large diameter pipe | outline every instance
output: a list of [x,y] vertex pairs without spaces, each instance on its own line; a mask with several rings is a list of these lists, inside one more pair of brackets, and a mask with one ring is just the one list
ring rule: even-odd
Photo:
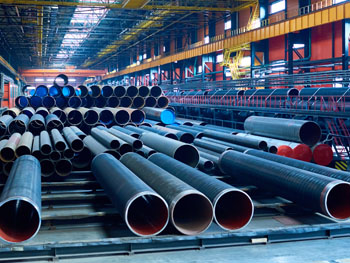
[[281,139],[294,141],[303,143],[309,145],[313,146],[320,140],[321,136],[321,130],[318,124],[314,122],[301,120],[278,118],[255,116],[250,116],[245,120],[244,125],[245,130],[253,134],[276,138]]
[[194,137],[195,138],[202,138],[203,136],[203,132],[191,129],[191,127],[184,126],[168,125],[165,127],[169,127],[169,128],[185,132],[192,134]]
[[72,162],[70,160],[66,159],[59,159],[55,164],[55,170],[56,174],[62,177],[69,176],[72,171]]
[[106,107],[105,109],[110,111],[113,114],[115,123],[120,124],[118,125],[123,125],[129,122],[130,120],[130,116],[129,111],[128,111],[124,108],[116,108]]
[[99,108],[103,108],[105,107],[107,103],[107,99],[101,96],[97,98],[95,98],[94,105],[95,107]]
[[42,115],[44,118],[49,114],[48,108],[47,110],[45,107],[44,107],[39,107],[38,110],[37,108],[35,113],[38,114]]
[[203,130],[203,134],[206,138],[207,137],[236,144],[256,149],[260,149],[264,150],[267,149],[267,145],[266,141],[249,138],[242,137],[221,132],[210,130],[205,129]]
[[[119,127],[120,126],[113,126],[113,129],[115,129],[126,134],[138,139],[141,136],[139,135],[145,131],[141,129],[133,126]],[[131,129],[129,128],[131,127]]]
[[74,96],[69,98],[67,104],[68,102],[68,107],[77,108],[81,107],[82,103],[82,101],[80,97]]
[[0,200],[0,214],[2,215],[0,218],[0,238],[6,242],[13,243],[23,242],[32,238],[38,233],[41,223],[41,169],[39,161],[34,156],[26,155],[18,158],[14,163],[1,195]]
[[132,98],[136,97],[137,95],[138,97],[138,92],[139,92],[137,87],[132,85],[128,87],[127,87],[126,91],[126,95]]
[[49,88],[49,92],[48,95],[53,97],[56,98],[62,95],[61,88],[57,86],[54,85]]
[[89,135],[85,137],[83,141],[85,146],[88,148],[93,156],[96,156],[102,153],[107,153],[112,155],[116,158],[118,159],[120,158],[120,154],[114,149],[109,149],[107,148],[94,138],[91,136]]
[[92,109],[81,107],[77,109],[81,112],[81,113],[83,117],[83,122],[88,125],[95,125],[99,120],[99,113],[96,111]]
[[314,162],[320,165],[326,166],[330,164],[332,162],[333,158],[333,152],[332,147],[327,144],[326,144],[321,143],[316,145],[312,148],[313,160]]
[[13,120],[13,117],[9,115],[4,115],[0,117],[0,137],[4,136],[8,130],[8,127]]
[[28,116],[24,114],[21,114],[14,119],[13,119],[8,127],[8,130],[10,134],[17,133],[23,134],[27,129],[28,124],[29,122],[29,118]]
[[249,224],[253,216],[254,208],[251,198],[244,192],[236,188],[217,179],[195,169],[172,158],[160,153],[156,153],[147,158],[152,162],[204,194],[209,198],[213,205],[214,211],[214,220],[220,227],[226,230],[234,230],[239,229]]
[[63,124],[65,124],[67,120],[67,116],[65,112],[61,109],[57,107],[52,107],[54,108],[50,109],[50,113],[53,114],[54,114],[60,119]]
[[247,147],[223,141],[214,139],[207,137],[203,137],[201,138],[203,141],[207,141],[218,145],[223,145],[228,147],[236,151],[243,152],[251,148]]
[[114,93],[113,87],[108,85],[104,85],[106,86],[103,86],[101,90],[101,94],[104,98],[108,98],[112,96]]
[[19,142],[15,151],[16,156],[19,157],[23,155],[30,155],[31,153],[34,136],[33,135],[31,132],[25,132],[21,137],[20,141]]
[[[128,227],[134,234],[141,236],[151,236],[159,233],[167,226],[169,215],[168,206],[164,199],[119,161],[109,154],[100,154],[93,159],[92,164],[92,172],[118,211],[122,216]],[[108,173],[104,172],[108,169]]]
[[219,165],[220,169],[225,173],[234,177],[243,178],[250,183],[296,203],[300,205],[321,213],[329,217],[336,219],[345,219],[350,217],[350,184],[345,182],[307,171],[250,155],[234,151],[226,151],[220,156]]
[[70,147],[74,152],[78,152],[82,151],[84,147],[84,143],[83,142],[70,127],[65,127],[63,130],[63,135],[65,139],[70,146]]
[[92,130],[91,128],[91,135],[104,146],[110,149],[119,149],[120,145],[120,142],[116,136],[114,136],[107,131],[102,129],[97,128],[93,128]]
[[82,122],[83,118],[82,113],[76,109],[69,107],[68,107],[64,109],[65,114],[66,112],[67,117],[67,121],[70,125],[75,126],[73,125],[78,125]]
[[146,86],[140,86],[138,89],[138,95],[144,98],[148,96],[150,92],[150,89]]
[[196,167],[199,161],[199,154],[197,150],[194,146],[161,136],[157,134],[151,133],[143,133],[140,137],[141,141],[147,146],[159,152],[161,152],[182,162],[192,167]]
[[56,100],[56,105],[57,107],[62,109],[66,107],[67,107],[67,99],[65,97],[61,96],[59,97],[57,97]]
[[62,88],[66,85],[68,84],[68,77],[64,74],[60,74],[56,76],[54,80],[54,86],[59,87],[57,88]]
[[9,115],[13,118],[15,118],[19,115],[21,114],[21,110],[17,108],[9,108],[2,112],[2,116]]
[[42,98],[38,96],[31,96],[29,99],[30,104],[33,108],[37,109],[36,108],[42,107],[43,103],[42,105]]
[[32,150],[31,154],[36,158],[40,160],[41,158],[42,160],[42,155],[40,149],[40,136],[38,135],[36,136],[34,136],[32,148]]
[[101,87],[97,85],[93,85],[91,86],[90,87],[90,95],[92,98],[96,98],[100,96],[101,94]]
[[110,107],[115,108],[119,106],[120,105],[120,101],[118,97],[112,96],[113,97],[109,97],[107,100],[107,106]]
[[116,86],[114,90],[114,95],[119,98],[121,98],[125,96],[126,94],[126,88],[122,86]]
[[24,108],[21,112],[21,114],[25,114],[26,115],[30,118],[35,114],[35,110],[31,107],[28,107]]
[[162,109],[146,107],[142,109],[146,115],[146,118],[152,120],[159,121],[165,124],[173,124],[175,120],[175,114],[173,111],[166,109]]
[[145,105],[145,99],[143,97],[139,96],[135,97],[133,100],[132,107],[138,109],[140,109],[144,107]]
[[202,171],[205,172],[209,172],[213,170],[215,166],[214,162],[205,158],[201,157],[200,156],[199,161],[197,168]]
[[97,112],[98,112],[99,116],[99,119],[101,123],[105,125],[109,125],[113,123],[114,121],[114,116],[110,109],[100,109],[102,108],[93,107],[92,109]]
[[88,135],[86,134],[82,131],[82,130],[75,126],[70,126],[70,127],[81,140],[82,140]]
[[[72,160],[72,164],[74,168],[80,169],[84,169],[89,168],[89,166],[91,162],[92,155],[90,150],[86,147],[84,147],[84,148],[81,152],[75,153],[73,158]],[[67,156],[66,158],[68,158]]]
[[228,146],[223,145],[214,143],[209,141],[207,141],[200,139],[195,139],[193,142],[194,145],[197,146],[216,152],[220,154],[228,150],[232,150],[232,148]]
[[118,109],[121,110],[127,111],[130,117],[130,121],[133,123],[137,124],[141,124],[145,119],[145,114],[142,110],[119,107]]
[[253,150],[248,150],[244,152],[247,154],[252,155],[261,158],[297,168],[329,177],[345,181],[350,183],[350,173],[348,172],[342,171],[335,169],[311,163],[293,159],[287,157],[281,156],[276,155],[264,152]]
[[38,135],[42,132],[41,131],[45,130],[45,120],[43,116],[39,114],[34,114],[30,119],[28,127],[28,130],[34,135]]
[[62,131],[64,126],[60,119],[54,114],[50,114],[45,118],[46,124],[46,129],[49,133],[52,129],[59,129],[57,130]]
[[18,96],[17,98],[16,96],[15,103],[16,107],[20,109],[22,109],[28,106],[29,105],[29,101],[27,97],[25,96]]
[[167,97],[163,96],[162,96],[158,98],[157,99],[157,108],[167,108],[169,104],[169,99]]
[[75,94],[75,90],[73,86],[69,85],[65,85],[62,89],[62,94],[65,98],[69,98],[74,96]]
[[153,127],[144,126],[140,126],[140,129],[154,133],[158,134],[165,137],[170,138],[174,140],[178,140],[178,137],[173,133],[172,133],[165,131],[157,129],[156,129]]
[[54,107],[56,102],[55,101],[54,97],[50,96],[45,96],[42,101],[43,106],[50,109],[50,108]]
[[40,159],[41,171],[42,176],[44,177],[48,177],[52,176],[55,172],[55,165],[53,161],[49,159]]
[[76,95],[80,97],[81,98],[86,98],[84,97],[88,96],[89,92],[89,88],[84,85],[79,85],[77,89],[76,90]]
[[120,101],[120,107],[125,107],[127,108],[132,106],[132,98],[129,97],[129,96],[125,96],[121,98]]
[[0,153],[0,159],[4,162],[9,162],[14,160],[16,156],[15,155],[15,151],[20,141],[21,135],[20,133],[15,133],[11,135],[7,142],[1,150]]
[[145,106],[148,107],[156,107],[157,103],[157,99],[155,97],[149,96],[150,97],[146,97],[145,100]]
[[65,140],[61,134],[59,130],[55,129],[52,129],[51,131],[51,135],[54,146],[57,151],[62,152],[66,149],[67,145],[65,141]]
[[150,89],[150,95],[157,98],[161,96],[162,94],[162,89],[158,86],[152,86]]
[[207,197],[192,187],[148,160],[135,153],[127,153],[120,158],[121,162],[152,188],[160,194],[167,202],[169,206],[171,222],[176,229],[181,233],[188,235],[196,235],[201,233],[209,227],[213,218],[213,207]]

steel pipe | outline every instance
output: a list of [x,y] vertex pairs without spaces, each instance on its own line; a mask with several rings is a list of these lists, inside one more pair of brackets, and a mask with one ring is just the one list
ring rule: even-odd
[[153,125],[153,127],[144,126],[140,126],[139,128],[145,131],[151,132],[157,134],[161,135],[168,138],[175,140],[178,140],[178,137],[173,133],[172,133],[165,131],[157,129],[155,129]]
[[50,113],[53,114],[54,114],[60,119],[63,124],[65,124],[67,120],[67,116],[65,112],[66,111],[64,111],[61,109],[57,107],[52,107],[54,108],[50,109]]
[[75,90],[73,86],[69,85],[65,85],[62,89],[62,93],[63,97],[68,98],[75,96]]
[[8,128],[10,124],[13,120],[13,117],[9,115],[4,115],[0,117],[0,137],[3,137],[6,133],[8,130]]
[[132,98],[136,97],[137,95],[138,97],[138,92],[139,92],[137,87],[132,85],[128,87],[127,87],[126,91],[126,95]]
[[198,169],[204,172],[209,172],[213,170],[214,168],[214,162],[210,160],[206,159],[202,157],[199,158]]
[[127,153],[120,158],[121,162],[152,188],[160,194],[168,203],[170,212],[170,218],[173,225],[179,232],[188,235],[196,235],[201,233],[209,227],[213,218],[213,208],[207,197],[192,187],[148,160],[135,153]]
[[29,105],[29,101],[27,97],[25,96],[18,96],[17,98],[16,96],[15,103],[16,107],[20,109],[22,109],[28,106]]
[[123,108],[121,107],[117,109],[121,109],[127,111],[130,117],[130,121],[133,123],[138,124],[142,123],[145,119],[145,113],[141,110],[135,109]]
[[30,118],[35,114],[35,110],[31,107],[28,107],[24,108],[21,112],[21,114],[25,114],[26,115]]
[[199,138],[199,139],[203,137],[203,132],[191,129],[191,127],[172,125],[168,125],[165,127],[169,127],[169,128],[181,131],[192,134],[194,137],[195,138]]
[[41,175],[44,177],[48,177],[52,176],[55,172],[55,165],[53,161],[49,159],[40,159],[41,171]]
[[133,148],[137,150],[142,148],[143,144],[142,141],[124,133],[117,130],[112,127],[113,128],[108,129],[108,132],[115,136],[131,145]]
[[54,86],[61,88],[66,85],[68,84],[68,77],[64,74],[60,74],[56,76],[54,80]]
[[96,127],[91,129],[91,135],[99,142],[106,147],[110,149],[119,149],[120,145],[120,143],[117,137],[114,136],[107,131]]
[[138,95],[144,98],[148,96],[150,92],[150,89],[146,86],[140,86],[138,89]]
[[165,124],[173,124],[175,120],[175,115],[173,111],[165,109],[161,109],[155,108],[146,107],[142,109],[146,115],[146,118],[151,120],[158,121],[159,121]]
[[106,153],[110,154],[116,158],[118,159],[120,158],[120,154],[114,149],[109,149],[104,146],[90,135],[89,135],[85,137],[83,141],[85,146],[88,148],[93,156],[96,156],[102,153]]
[[128,97],[129,96],[125,96],[121,98],[120,101],[120,107],[125,107],[127,108],[132,106],[132,98]]
[[157,98],[161,96],[162,94],[162,89],[158,86],[152,86],[150,89],[150,95]]
[[14,161],[9,162],[3,163],[2,171],[4,174],[4,175],[8,177],[10,173],[14,163]]
[[177,122],[181,124],[181,125],[192,126],[204,126],[208,124],[205,121],[193,120],[194,119],[179,118],[177,116],[176,121]]
[[90,85],[90,91],[92,91],[88,94],[93,98],[96,98],[100,96],[101,94],[101,87],[97,85],[92,85],[91,87]]
[[109,97],[107,100],[107,103],[106,103],[108,107],[116,108],[117,107],[120,105],[120,101],[118,97],[112,96],[113,97]]
[[130,115],[128,111],[123,108],[114,108],[106,107],[105,109],[110,111],[113,115],[114,122],[120,125],[123,125],[129,122],[130,120]]
[[81,98],[76,96],[73,96],[69,98],[67,104],[68,102],[68,107],[77,108],[81,107],[82,106],[82,102]]
[[256,116],[250,116],[245,120],[244,125],[245,130],[253,134],[271,137],[299,142],[309,145],[313,146],[320,140],[321,136],[321,130],[318,124],[314,122],[310,121],[277,118]]
[[[0,214],[2,215],[0,218],[0,238],[6,242],[13,243],[19,243],[33,238],[39,231],[41,223],[41,170],[39,161],[34,156],[26,155],[18,158],[14,163],[1,195],[0,200]],[[28,176],[28,171],[30,171],[30,176]]]
[[[135,234],[141,236],[149,236],[158,234],[165,228],[168,222],[169,215],[168,206],[165,200],[133,173],[124,165],[109,154],[100,154],[93,159],[92,164],[92,171],[97,180],[104,189],[106,193],[126,223],[129,229]],[[108,174],[104,171],[109,170]],[[123,184],[123,188],[119,186]]]
[[83,118],[81,112],[76,109],[69,107],[68,107],[64,109],[64,113],[65,112],[67,117],[67,121],[70,125],[75,126],[73,125],[78,125],[82,122]]
[[30,155],[31,153],[34,136],[33,135],[31,132],[25,132],[21,137],[19,142],[16,148],[15,153],[16,157],[19,157],[23,155]]
[[202,137],[203,142],[204,141],[206,141],[219,145],[223,145],[228,147],[236,151],[243,152],[251,148],[243,146],[235,144],[234,144],[219,140],[214,139],[207,137]]
[[209,141],[205,141],[201,139],[195,139],[193,142],[194,145],[203,148],[208,149],[208,150],[216,152],[220,154],[228,150],[232,150],[232,148],[228,146],[217,144]]
[[[113,126],[112,128],[124,133],[138,139],[139,138],[141,133],[145,131],[141,129],[133,126],[120,127],[118,126]],[[127,127],[130,127],[135,129],[136,130],[131,129],[127,129]]]
[[51,135],[54,146],[54,147],[57,151],[62,152],[66,149],[67,145],[65,141],[65,140],[61,134],[59,130],[55,129],[52,129],[51,131]]
[[161,136],[157,134],[151,133],[143,133],[140,138],[143,143],[147,146],[159,152],[161,152],[193,167],[196,167],[199,161],[199,154],[197,150],[194,146]]
[[77,127],[75,126],[70,126],[70,127],[78,137],[82,140],[88,135],[86,134]]
[[35,91],[34,96],[38,96],[42,98],[48,95],[48,87],[45,85],[40,85],[36,87]]
[[145,100],[145,106],[148,107],[152,107],[150,108],[156,107],[157,103],[157,99],[155,97],[149,96],[150,97],[146,97]]
[[[220,156],[219,165],[220,169],[228,175],[246,180],[262,189],[268,190],[275,194],[292,201],[300,205],[322,213],[327,216],[336,219],[345,219],[350,217],[350,184],[346,182],[289,166],[250,155],[234,151],[226,151]],[[276,155],[276,157],[284,158]]]
[[101,94],[104,98],[108,98],[112,96],[114,94],[114,90],[113,90],[112,86],[106,85],[102,87]]
[[62,177],[69,176],[73,169],[71,161],[67,159],[59,159],[55,164],[55,170],[56,174]]
[[94,105],[95,107],[99,108],[103,108],[105,107],[107,103],[107,99],[102,96],[95,98]]
[[28,127],[28,130],[34,135],[39,135],[41,131],[45,130],[45,120],[43,116],[39,114],[34,114],[30,119]]
[[57,130],[62,131],[64,126],[60,119],[54,114],[50,114],[45,118],[46,124],[46,129],[49,133],[52,129],[59,129]]
[[109,125],[113,123],[114,121],[114,116],[112,112],[108,109],[100,109],[102,108],[93,107],[92,109],[99,113],[99,119],[101,123],[105,125]]
[[192,133],[181,131],[174,129],[157,125],[154,125],[153,128],[158,130],[167,132],[176,135],[177,139],[183,142],[187,143],[191,143],[193,142],[195,138],[192,134]]
[[78,152],[82,151],[84,147],[84,143],[83,142],[70,127],[65,127],[63,130],[63,135],[70,147],[74,152]]
[[153,154],[157,152],[153,149],[151,149],[151,148],[144,145],[141,149],[137,150],[143,152],[145,158],[147,158],[151,156]]
[[[84,148],[81,152],[75,153],[73,159],[71,160],[72,162],[73,167],[74,167],[78,169],[84,169],[88,168],[91,162],[92,155],[90,150],[86,147],[84,147]],[[65,156],[65,153],[64,154]]]
[[6,110],[2,112],[2,116],[9,115],[13,118],[15,118],[19,115],[21,114],[21,110],[17,108],[10,108],[6,109]]
[[84,98],[82,98],[82,107],[90,108],[94,106],[94,99],[89,95]]
[[206,174],[184,164],[172,158],[160,153],[155,153],[148,159],[155,164],[201,192],[207,196],[213,204],[214,212],[214,220],[220,227],[226,230],[234,230],[242,228],[249,224],[253,216],[254,208],[251,198],[244,192],[232,186],[214,178]]
[[40,134],[40,152],[44,155],[49,155],[52,151],[52,146],[51,142],[50,137],[47,131],[42,131]]
[[56,100],[56,105],[57,107],[62,109],[66,107],[67,107],[67,99],[65,97],[61,96],[59,97],[57,97]]
[[47,109],[44,107],[41,107],[37,108],[35,113],[38,114],[42,115],[45,119],[46,117],[49,113],[48,109]]
[[169,104],[169,99],[166,97],[164,96],[160,96],[162,97],[157,98],[157,108],[167,108],[168,104]]
[[333,152],[332,147],[327,144],[319,143],[312,148],[312,153],[313,157],[312,158],[314,162],[320,165],[326,166],[330,164],[333,160]]
[[88,125],[95,125],[99,120],[99,113],[96,111],[95,110],[82,107],[81,107],[77,109],[79,110],[83,117],[83,122]]
[[51,96],[45,96],[44,98],[43,96],[42,102],[43,106],[47,108],[51,108],[55,106],[55,102],[56,103],[54,98]]
[[79,91],[79,96],[77,93],[77,96],[81,97],[79,98],[84,98],[88,96],[89,92],[90,89],[84,85],[79,85],[77,89],[76,90],[76,94],[78,89]]
[[8,130],[9,134],[17,133],[23,134],[27,129],[27,125],[28,127],[29,120],[28,116],[24,114],[20,114],[20,115],[16,117],[16,118],[12,120],[8,127]]
[[57,86],[54,85],[50,87],[49,90],[48,95],[52,97],[56,98],[62,95],[61,88]]
[[132,103],[132,107],[138,109],[140,109],[144,107],[145,105],[145,99],[142,97],[138,96],[134,98]]
[[40,136],[38,135],[39,136],[34,136],[32,148],[32,150],[31,154],[36,158],[40,160],[41,158],[42,160],[42,155],[40,149]]
[[56,162],[61,159],[61,153],[59,151],[55,150],[53,150],[49,155],[49,159],[54,162]]
[[121,86],[116,86],[114,90],[114,95],[119,98],[124,97],[126,95],[126,91],[125,87]]

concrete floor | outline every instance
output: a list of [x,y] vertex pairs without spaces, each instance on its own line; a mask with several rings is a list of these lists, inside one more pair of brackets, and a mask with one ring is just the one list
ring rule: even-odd
[[[59,260],[58,262],[65,263],[91,263],[95,262],[102,263],[147,263],[151,262],[160,263],[176,263],[185,262],[191,263],[195,262],[206,263],[229,263],[233,262],[246,263],[250,262],[257,263],[305,263],[309,262],[320,263],[350,263],[350,238],[337,238],[335,239],[291,242],[263,245],[244,246],[197,250],[192,250],[172,252],[167,252],[143,254],[139,254],[128,256],[91,257],[87,258]],[[44,261],[35,261],[37,263]]]

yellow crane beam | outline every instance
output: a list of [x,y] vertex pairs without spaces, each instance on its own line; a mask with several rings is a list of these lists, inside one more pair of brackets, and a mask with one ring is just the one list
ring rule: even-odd
[[111,3],[107,3],[91,1],[81,1],[72,2],[67,0],[55,1],[45,1],[41,0],[37,1],[33,0],[1,0],[0,4],[4,5],[17,5],[50,6],[66,6],[75,7],[79,6],[96,7],[104,7],[110,9],[137,9],[141,8],[145,10],[160,10],[183,11],[205,11],[203,10],[211,11],[224,12],[228,11],[231,12],[235,11],[239,11],[242,6],[248,5],[250,6],[254,4],[254,2],[251,4],[249,0],[243,0],[243,2],[247,2],[244,5],[236,7],[223,7],[201,6],[189,6],[161,5],[157,5],[149,4],[147,0],[135,0],[125,1],[121,4]]

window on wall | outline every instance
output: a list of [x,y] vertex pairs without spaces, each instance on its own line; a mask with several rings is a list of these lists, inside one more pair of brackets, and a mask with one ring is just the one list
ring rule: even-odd
[[270,14],[274,14],[280,12],[280,11],[284,11],[286,8],[286,4],[285,0],[281,0],[273,2],[270,6]]
[[210,36],[205,36],[204,41],[205,44],[208,44],[210,40],[209,37]]
[[232,20],[229,20],[225,22],[225,27],[224,25],[225,29],[226,30],[232,29],[231,28],[231,24],[232,26],[231,21]]
[[217,63],[221,63],[223,60],[223,54],[219,54],[218,56],[217,54],[216,61]]
[[333,4],[336,4],[341,3],[347,1],[345,0],[333,0]]
[[294,44],[293,45],[293,49],[301,49],[305,47],[305,44],[300,44],[296,43]]

